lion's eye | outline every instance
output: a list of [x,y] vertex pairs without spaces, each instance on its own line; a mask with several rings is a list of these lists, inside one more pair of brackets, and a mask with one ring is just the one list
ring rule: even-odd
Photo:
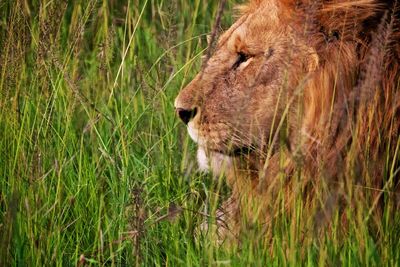
[[241,64],[247,61],[250,57],[251,56],[244,54],[246,53],[240,52],[238,53],[238,57],[236,61],[232,67],[233,69],[237,69]]

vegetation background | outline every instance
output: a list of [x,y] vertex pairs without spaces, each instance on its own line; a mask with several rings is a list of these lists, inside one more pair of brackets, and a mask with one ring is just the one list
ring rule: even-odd
[[[303,241],[297,221],[283,218],[273,226],[273,242],[268,245],[255,243],[252,237],[243,240],[241,247],[220,248],[207,234],[198,235],[198,226],[227,194],[224,184],[196,171],[194,146],[188,139],[185,128],[174,115],[173,101],[178,92],[200,68],[202,55],[207,47],[206,36],[212,30],[218,11],[218,1],[198,0],[136,0],[132,1],[100,0],[53,1],[49,0],[0,0],[0,266],[133,266],[205,266],[209,265],[248,266],[314,265],[327,266],[355,266],[400,265],[399,223],[383,222],[378,235],[363,224],[350,224],[348,233],[344,239],[333,236]],[[230,0],[225,7],[220,29],[225,29],[232,23],[235,0]]]

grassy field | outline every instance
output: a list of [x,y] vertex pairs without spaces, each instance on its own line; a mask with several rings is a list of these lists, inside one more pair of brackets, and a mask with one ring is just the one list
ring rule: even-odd
[[[206,34],[211,32],[218,9],[218,2],[205,0],[67,1],[22,1],[2,0],[0,4],[0,244],[0,266],[130,266],[134,265],[153,266],[224,266],[298,266],[376,266],[380,265],[395,266],[400,264],[400,225],[385,219],[376,234],[366,224],[350,223],[348,233],[343,237],[330,236],[302,241],[298,220],[281,218],[273,227],[273,244],[256,244],[251,236],[239,247],[219,248],[209,236],[195,236],[196,229],[204,219],[202,211],[210,213],[227,194],[226,185],[196,171],[195,148],[174,113],[173,101],[178,92],[200,69],[202,55],[207,45]],[[231,23],[235,1],[228,1],[220,28],[226,29]]]

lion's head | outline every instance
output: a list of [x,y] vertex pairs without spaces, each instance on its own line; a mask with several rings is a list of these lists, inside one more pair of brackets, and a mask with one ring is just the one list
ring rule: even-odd
[[203,72],[199,73],[189,85],[181,91],[175,102],[175,106],[179,115],[188,126],[189,135],[202,147],[211,151],[234,157],[244,151],[257,150],[263,150],[274,126],[278,125],[288,101],[292,96],[299,78],[310,72],[317,64],[316,51],[307,45],[307,40],[291,26],[285,15],[280,10],[280,5],[273,1],[264,1],[253,10],[247,12],[227,31],[222,35],[217,45],[215,53],[206,64]]
[[[322,1],[266,0],[254,0],[241,8],[241,17],[220,37],[213,55],[206,63],[204,69],[179,94],[175,101],[175,107],[179,116],[187,125],[189,134],[199,146],[198,156],[200,165],[215,165],[214,169],[219,169],[222,159],[230,160],[246,153],[246,161],[263,160],[283,143],[292,151],[299,151],[315,161],[320,155],[327,156],[325,160],[334,162],[329,156],[331,147],[338,151],[349,143],[352,115],[358,111],[350,110],[360,98],[352,95],[355,89],[363,87],[360,75],[371,71],[367,65],[371,53],[379,54],[372,64],[386,65],[387,51],[396,51],[396,34],[386,26],[390,24],[390,14],[383,12],[390,9],[391,1],[364,0],[355,1],[343,0]],[[380,26],[382,31],[391,31],[386,44],[380,44],[373,48],[374,36]],[[379,73],[368,73],[376,78],[380,78]],[[397,54],[394,59],[389,65],[397,64]],[[381,40],[385,36],[378,36],[379,42],[386,42]],[[371,82],[368,86],[376,88]],[[256,165],[251,168],[259,169]],[[385,50],[380,46],[386,46]]]
[[[400,95],[397,83],[399,78],[399,17],[393,1],[363,0],[254,0],[240,8],[242,16],[219,39],[214,54],[206,63],[201,71],[179,94],[175,101],[175,107],[178,115],[187,125],[189,134],[199,146],[198,158],[201,166],[209,167],[218,174],[225,160],[228,169],[249,168],[251,178],[235,177],[234,194],[247,194],[255,188],[265,185],[259,181],[266,177],[273,179],[282,169],[288,173],[295,168],[297,158],[301,158],[299,166],[307,166],[312,180],[321,175],[336,179],[340,172],[356,165],[354,158],[382,159],[382,152],[389,142],[397,142],[400,125],[399,118]],[[286,151],[285,158],[291,162],[280,165],[282,151]],[[376,174],[381,169],[371,164]],[[251,180],[250,189],[243,189],[248,185],[247,180]],[[358,155],[348,159],[349,152]],[[389,155],[395,150],[391,146]]]

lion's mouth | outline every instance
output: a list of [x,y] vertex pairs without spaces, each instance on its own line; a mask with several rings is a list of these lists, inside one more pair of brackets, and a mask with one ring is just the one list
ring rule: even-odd
[[253,146],[242,146],[244,147],[237,148],[233,150],[232,150],[231,154],[234,156],[245,156],[253,153],[254,151],[254,150]]
[[[192,122],[189,122],[187,129],[190,137],[196,143],[201,147],[206,148],[208,151],[218,153],[223,155],[232,157],[247,156],[253,153],[254,151],[254,147],[253,145],[231,146],[221,145],[221,147],[220,147],[216,145],[209,146],[211,145],[207,145],[207,141],[199,135],[199,133],[198,129],[194,126]],[[215,147],[217,146],[218,148]]]
[[254,152],[254,148],[250,146],[243,146],[238,148],[224,149],[216,149],[210,148],[208,149],[212,152],[215,152],[220,154],[232,157],[248,156]]
[[213,142],[209,142],[206,138],[201,135],[198,129],[192,121],[188,123],[187,128],[188,133],[192,140],[200,147],[210,152],[218,153],[219,154],[230,157],[237,157],[248,156],[255,153],[255,145],[251,144],[234,144],[233,142],[229,142],[225,140],[217,143]]

